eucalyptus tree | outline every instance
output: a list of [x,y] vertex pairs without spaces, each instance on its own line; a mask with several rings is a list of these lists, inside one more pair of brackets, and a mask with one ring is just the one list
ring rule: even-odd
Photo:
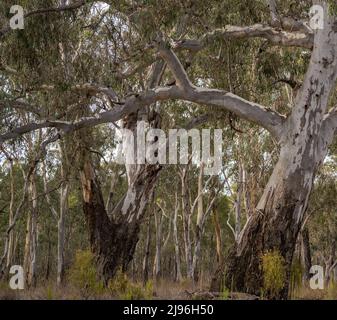
[[[3,28],[1,32],[1,68],[4,98],[8,112],[17,111],[34,114],[29,124],[15,123],[10,126],[2,124],[0,139],[1,144],[36,130],[47,130],[50,136],[42,147],[78,130],[105,124],[115,125],[117,121],[132,117],[138,120],[138,115],[157,103],[164,105],[170,100],[177,100],[187,108],[191,102],[211,112],[225,112],[264,128],[277,144],[279,157],[259,202],[241,232],[228,261],[226,280],[227,286],[252,293],[259,293],[263,277],[260,265],[260,257],[267,250],[278,250],[284,259],[288,280],[296,241],[303,222],[316,171],[322,163],[334,138],[337,125],[337,111],[332,106],[332,95],[335,91],[337,74],[337,25],[335,1],[298,1],[286,12],[288,1],[280,3],[273,1],[170,1],[135,1],[103,1],[75,1],[69,5],[61,5],[55,1],[43,1],[44,10],[40,1],[27,2],[26,29],[18,31]],[[260,59],[270,60],[266,47],[273,46],[286,48],[287,55],[297,59],[288,59],[288,63],[299,71],[295,84],[293,105],[276,107],[268,96],[274,83],[261,88],[256,77],[255,84],[261,94],[260,104],[254,101],[258,98],[251,94],[240,96],[232,85],[233,78],[241,78],[229,59],[226,64],[223,60],[224,48],[243,42],[247,52],[254,51],[259,40],[266,40],[258,45]],[[118,217],[118,223],[110,231],[118,235],[123,229],[123,235],[110,244],[112,256],[103,265],[110,264],[108,276],[113,276],[121,256],[121,242],[136,236],[143,215],[156,181],[154,167],[145,165],[152,173],[141,171],[148,178],[134,179],[129,174],[129,189],[114,212]],[[71,62],[71,77],[65,81],[60,42],[67,44]],[[228,86],[219,85],[217,89],[209,88],[220,83],[219,69],[212,75],[209,71],[214,65],[212,60],[227,67]],[[84,184],[92,191],[97,185],[94,178],[94,169],[86,165]],[[320,18],[323,25],[309,23],[309,9],[314,4],[319,6]],[[122,252],[130,252],[122,263],[126,267],[132,255],[136,242],[125,241],[130,245]],[[88,204],[88,199],[101,202],[101,195],[87,198],[84,193],[84,202]],[[100,225],[107,230],[110,223],[107,215]],[[82,117],[78,117],[78,108],[87,108],[87,113]],[[287,284],[279,297],[286,297],[288,288]],[[151,77],[163,80],[147,84]],[[104,241],[104,232],[96,238]],[[158,73],[156,68],[159,64],[164,66]],[[295,79],[286,79],[286,83],[293,83]],[[91,216],[99,212],[93,209]],[[11,54],[5,51],[12,47]],[[107,9],[102,11],[102,3]],[[297,60],[300,55],[303,62]]]
[[332,281],[336,274],[337,259],[336,258],[336,227],[335,210],[333,209],[336,205],[336,186],[334,170],[335,164],[333,161],[328,161],[321,170],[316,182],[312,197],[311,197],[308,209],[312,213],[308,218],[306,226],[307,237],[310,237],[310,242],[313,253],[313,261],[326,267],[324,275],[328,286],[331,279]]

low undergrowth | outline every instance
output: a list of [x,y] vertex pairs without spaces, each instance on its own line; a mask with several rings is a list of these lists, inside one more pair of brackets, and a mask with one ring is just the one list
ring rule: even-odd
[[[194,284],[187,280],[178,282],[167,279],[160,279],[154,282],[150,280],[145,285],[140,281],[132,281],[126,274],[119,271],[106,287],[98,278],[94,263],[94,257],[90,251],[86,250],[77,252],[74,260],[67,274],[63,286],[57,287],[54,278],[47,280],[38,279],[38,286],[34,288],[30,288],[23,290],[11,290],[7,281],[0,282],[0,300],[40,299],[43,300],[85,300],[89,299],[138,300],[165,299],[193,299],[192,295],[187,293],[200,289],[199,286]],[[284,261],[281,256],[277,251],[269,251],[264,254],[262,258],[262,263],[264,279],[264,283],[263,292],[277,295],[284,286],[285,274]],[[290,299],[325,300],[337,300],[337,283],[333,282],[325,286],[325,290],[311,290],[308,283],[302,281],[302,271],[295,262],[292,270]],[[225,300],[230,299],[236,295],[225,289],[218,299]]]

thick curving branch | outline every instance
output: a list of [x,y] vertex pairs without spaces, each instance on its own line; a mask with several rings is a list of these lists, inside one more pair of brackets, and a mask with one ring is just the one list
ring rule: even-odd
[[167,63],[167,65],[172,73],[178,86],[179,87],[187,92],[194,88],[184,68],[178,58],[173,51],[169,48],[167,44],[160,40],[159,39],[157,49],[158,47],[159,54],[163,60]]
[[[186,72],[175,53],[164,43],[159,40],[157,46],[159,54],[165,62],[172,73],[176,81],[176,85],[168,87],[158,87],[144,91],[138,94],[133,94],[125,98],[124,102],[115,104],[113,109],[99,114],[92,117],[83,118],[75,122],[69,122],[54,120],[49,120],[28,124],[14,129],[4,134],[0,135],[0,145],[8,140],[18,138],[27,133],[44,128],[55,128],[62,132],[62,134],[67,134],[83,128],[93,127],[102,124],[115,122],[135,111],[159,101],[176,100],[183,100],[199,104],[219,107],[231,112],[244,119],[259,125],[269,131],[276,139],[280,138],[285,120],[285,117],[270,109],[260,105],[254,102],[248,101],[232,93],[221,90],[197,87],[192,84]],[[100,93],[104,93],[111,99],[119,99],[112,89],[103,86],[90,84],[76,85],[71,88],[74,90],[89,92],[94,95]],[[39,90],[53,90],[55,87],[51,85],[44,85]]]
[[75,122],[70,122],[53,120],[49,120],[28,124],[14,129],[4,134],[0,135],[0,144],[12,139],[16,139],[27,133],[44,128],[54,128],[66,134],[82,129],[108,123],[113,123],[142,108],[150,105],[158,101],[177,100],[182,100],[204,105],[220,107],[235,114],[241,118],[257,124],[263,127],[271,133],[277,140],[280,136],[285,118],[276,112],[271,110],[256,103],[248,101],[231,93],[221,90],[196,87],[190,83],[187,75],[178,59],[171,49],[165,48],[161,48],[160,53],[164,57],[169,69],[171,70],[177,81],[177,85],[169,87],[159,87],[136,94],[127,97],[122,104],[118,104],[111,110],[104,112],[92,117],[83,118]]
[[113,123],[121,119],[127,115],[138,110],[138,109],[152,104],[158,101],[162,101],[172,99],[179,99],[182,95],[178,87],[174,86],[172,87],[160,87],[150,90],[128,97],[124,103],[120,105],[116,105],[112,110],[100,113],[96,116],[83,118],[75,122],[70,122],[53,120],[49,120],[32,123],[18,127],[4,134],[0,135],[0,145],[8,140],[20,138],[23,135],[44,128],[55,128],[66,134],[85,128],[93,127],[102,124],[109,123]]
[[233,94],[221,90],[193,87],[188,91],[184,91],[176,85],[171,87],[160,87],[137,94],[127,98],[124,104],[115,106],[112,110],[104,112],[92,117],[83,118],[75,122],[70,122],[50,120],[27,124],[0,135],[0,144],[12,139],[16,139],[27,133],[44,128],[54,128],[59,130],[64,134],[68,134],[81,129],[108,123],[113,123],[123,118],[129,114],[158,101],[177,100],[183,100],[200,104],[220,107],[232,112],[244,119],[260,125],[266,129],[277,138],[279,138],[284,120],[284,117],[258,104],[248,101]]
[[[117,102],[119,98],[117,94],[110,88],[98,84],[92,83],[83,83],[85,84],[80,84],[74,85],[69,88],[70,91],[72,91],[80,93],[84,93],[88,95],[94,96],[101,93],[105,95],[114,102]],[[26,90],[27,92],[42,91],[52,91],[56,89],[56,85],[54,85],[45,84],[38,87],[31,88]]]
[[205,48],[209,44],[218,39],[239,39],[262,38],[268,40],[273,45],[288,47],[300,47],[309,49],[313,49],[313,34],[306,32],[302,32],[298,31],[294,32],[286,31],[263,24],[257,24],[250,26],[235,26],[229,25],[220,29],[216,29],[213,31],[205,34],[198,39],[185,39],[175,42],[175,48],[178,49],[183,50],[199,51]]
[[232,93],[221,90],[195,87],[189,79],[187,74],[175,53],[169,48],[162,44],[158,44],[159,55],[165,60],[169,68],[176,80],[177,86],[182,90],[182,99],[200,104],[210,105],[220,107],[235,114],[241,118],[257,124],[265,128],[278,139],[280,136],[285,118],[276,112],[271,110],[256,103],[248,101]]

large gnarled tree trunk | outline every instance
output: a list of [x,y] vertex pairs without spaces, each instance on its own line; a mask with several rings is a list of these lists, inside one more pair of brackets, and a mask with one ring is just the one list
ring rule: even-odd
[[[158,175],[161,169],[160,165],[153,165],[146,163],[138,164],[137,158],[138,154],[135,150],[135,161],[131,164],[127,161],[125,165],[128,184],[128,188],[123,198],[113,207],[109,196],[108,206],[106,209],[98,178],[89,155],[85,152],[82,158],[81,181],[83,193],[84,211],[88,223],[90,234],[90,244],[97,261],[98,273],[105,282],[112,278],[120,268],[124,273],[133,257],[139,238],[140,227],[145,215],[148,203],[152,200],[155,186]],[[159,128],[161,120],[155,105],[146,110],[140,110],[125,117],[123,125],[124,129],[130,130],[133,134],[134,141],[137,141],[138,125],[138,121],[147,121],[152,128]],[[153,65],[152,75],[149,80],[148,87],[151,88],[157,85],[161,81],[162,73],[165,67],[164,62],[159,62]],[[126,149],[132,146],[126,145]]]
[[281,149],[279,159],[254,213],[249,219],[236,245],[229,258],[226,277],[226,287],[258,295],[263,285],[263,276],[261,266],[261,256],[269,250],[277,250],[284,258],[287,276],[284,289],[277,295],[270,298],[287,298],[292,259],[296,242],[303,220],[316,172],[326,156],[328,146],[331,141],[331,134],[326,129],[325,118],[330,94],[335,87],[337,70],[336,66],[337,56],[337,37],[336,22],[326,16],[324,29],[315,31],[315,43],[308,71],[303,84],[296,98],[294,109],[284,125],[284,131],[280,140]]
[[[139,238],[140,227],[145,215],[148,203],[152,200],[155,186],[158,175],[161,169],[161,165],[141,164],[129,164],[125,165],[128,184],[128,188],[124,196],[114,207],[110,212],[105,206],[98,178],[89,155],[87,152],[83,157],[83,164],[81,172],[81,181],[83,193],[84,211],[90,231],[90,242],[92,250],[96,257],[97,261],[98,273],[105,282],[112,278],[120,268],[124,273],[133,257]],[[124,119],[124,128],[133,132],[135,141],[137,140],[138,125],[138,120],[148,120],[149,124],[154,127],[160,126],[160,119],[159,115],[156,111],[152,110],[148,115],[140,112],[132,114]]]
[[103,197],[98,179],[91,162],[86,159],[81,174],[81,180],[83,192],[83,207],[85,216],[89,227],[91,248],[96,257],[97,267],[98,273],[102,278],[106,282],[113,277],[118,269],[126,271],[134,253],[139,237],[139,229],[148,203],[152,195],[158,170],[152,166],[144,166],[137,174],[130,185],[127,194],[121,204],[116,207],[112,216],[109,217],[105,208]]

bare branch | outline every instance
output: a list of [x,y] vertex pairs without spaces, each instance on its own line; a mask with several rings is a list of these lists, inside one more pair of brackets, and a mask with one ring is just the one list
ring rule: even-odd
[[[277,140],[280,136],[285,118],[276,112],[271,110],[256,103],[248,101],[231,93],[225,91],[213,89],[195,87],[189,79],[187,74],[178,58],[171,49],[159,42],[158,50],[160,54],[173,74],[176,80],[177,86],[165,87],[159,87],[128,96],[123,104],[118,104],[111,110],[99,114],[93,117],[84,118],[76,122],[67,122],[52,120],[28,124],[14,129],[6,134],[0,135],[0,144],[8,140],[17,138],[29,132],[44,128],[56,128],[60,130],[65,134],[87,127],[91,127],[107,123],[113,123],[121,119],[125,116],[143,107],[148,106],[158,101],[163,101],[171,99],[179,99],[205,105],[221,107],[228,111],[232,112],[243,119],[253,122],[263,127],[271,133]],[[112,89],[94,84],[73,85],[73,90],[86,91],[94,95],[98,93],[103,93],[112,99],[119,99]],[[39,88],[45,90],[52,90],[56,87],[52,85],[44,85]],[[163,64],[158,67],[164,68]]]
[[[139,109],[150,105],[158,101],[174,100],[179,99],[205,105],[220,107],[232,112],[244,119],[260,125],[269,131],[277,138],[279,138],[284,120],[283,116],[271,110],[253,102],[250,102],[231,93],[220,90],[194,87],[193,86],[186,90],[182,90],[176,85],[171,87],[159,87],[136,94],[128,97],[123,104],[117,105],[111,110],[99,114],[93,117],[82,118],[76,122],[70,122],[50,120],[28,124],[14,129],[0,136],[0,145],[8,140],[18,138],[27,133],[44,128],[55,128],[67,134],[83,128],[91,127],[107,123],[113,123],[121,119],[127,115]],[[187,75],[181,70],[175,70],[175,76]],[[176,62],[173,67],[180,66]],[[190,82],[185,79],[185,85]],[[178,59],[173,55],[169,57]]]
[[133,95],[127,98],[124,104],[118,105],[112,110],[101,113],[93,117],[82,118],[76,122],[70,122],[50,120],[28,124],[14,129],[0,136],[0,145],[6,141],[9,140],[18,138],[27,133],[44,128],[55,128],[61,130],[65,135],[80,129],[96,126],[102,124],[115,122],[121,119],[125,116],[145,106],[151,105],[157,101],[172,99],[177,99],[181,96],[181,92],[176,86],[167,88],[163,87],[156,88],[152,90],[147,90],[140,94]]
[[231,231],[234,237],[235,238],[236,238],[235,231],[233,227],[230,223],[230,217],[231,217],[229,212],[228,217],[228,218],[226,222],[227,225]]
[[46,128],[56,128],[61,129],[65,131],[69,130],[71,128],[71,124],[68,124],[64,122],[52,121],[45,121],[47,122],[35,123],[31,123],[14,129],[7,133],[0,136],[0,144],[8,140],[18,138],[27,133],[35,131],[39,129]]
[[228,111],[232,112],[241,118],[259,125],[263,127],[271,133],[275,138],[279,139],[285,118],[275,111],[253,102],[248,101],[234,94],[221,90],[202,88],[197,88],[185,99],[200,104],[211,105],[221,107]]
[[60,7],[51,8],[39,9],[29,12],[25,15],[25,18],[36,15],[44,14],[49,13],[55,13],[60,12],[73,10],[77,9],[81,7],[87,3],[89,3],[89,1],[87,0],[77,0],[79,1],[74,1],[72,4],[59,6]]
[[167,64],[170,70],[175,78],[177,85],[182,89],[186,91],[190,91],[193,87],[193,86],[186,72],[181,63],[173,51],[168,48],[167,44],[163,43],[159,43],[158,48],[159,53],[162,58]]
[[301,32],[307,34],[312,40],[313,38],[313,30],[309,27],[309,23],[304,21],[298,20],[291,17],[282,17],[281,20],[281,25],[282,29],[287,31],[294,32]]
[[266,39],[273,45],[289,47],[301,47],[309,49],[313,49],[313,35],[308,33],[300,32],[290,32],[277,29],[267,25],[260,24],[256,24],[251,26],[235,26],[229,25],[224,28],[214,30],[214,31],[204,34],[201,38],[197,40],[184,39],[175,43],[175,48],[180,49],[184,49],[194,51],[199,51],[206,47],[209,43],[213,43],[217,39],[237,39],[260,38]]
[[[73,86],[68,89],[71,91],[75,91],[80,93],[82,92],[89,95],[94,96],[100,93],[105,95],[114,102],[115,102],[119,101],[118,96],[111,88],[97,84],[93,83],[86,83],[82,84],[78,84]],[[38,91],[52,91],[56,89],[56,86],[52,84],[45,84],[38,87],[29,89],[27,91],[31,92]]]
[[296,31],[313,34],[313,31],[309,26],[308,23],[291,17],[284,17],[280,15],[277,9],[277,7],[276,0],[267,0],[269,9],[270,10],[271,20],[271,26],[276,27],[280,27],[284,30],[292,32]]

